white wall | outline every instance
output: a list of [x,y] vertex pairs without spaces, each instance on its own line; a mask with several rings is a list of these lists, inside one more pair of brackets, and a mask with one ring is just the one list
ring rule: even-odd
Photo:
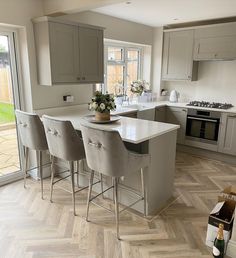
[[120,19],[106,15],[101,14],[89,11],[68,15],[67,15],[60,18],[73,21],[98,26],[105,27],[104,36],[105,38],[110,39],[141,44],[148,45],[152,45],[152,35],[153,29],[152,27]]
[[159,93],[162,86],[161,78],[161,74],[162,56],[163,36],[163,27],[158,27],[153,30],[153,43],[152,62],[152,87],[153,91]]
[[41,1],[35,0],[20,0],[22,1],[14,0],[9,0],[7,1],[0,1],[0,24],[18,31],[19,44],[18,44],[20,52],[20,62],[19,66],[21,71],[22,83],[22,87],[21,91],[23,96],[27,96],[25,99],[25,108],[28,110],[32,109],[31,85],[35,83],[35,75],[33,69],[29,69],[35,67],[34,51],[33,46],[33,34],[31,20],[32,17],[36,17],[42,15],[42,8]]
[[198,81],[194,82],[165,82],[165,87],[169,90],[175,89],[180,92],[181,96],[180,101],[199,100],[213,101],[224,102],[228,102],[236,105],[236,60],[232,61],[205,61],[199,63]]
[[20,59],[20,65],[22,83],[22,87],[21,91],[24,104],[22,108],[26,110],[31,111],[36,109],[60,106],[65,105],[62,100],[62,96],[66,94],[73,94],[75,97],[75,104],[83,103],[87,103],[92,93],[92,85],[67,85],[55,87],[47,87],[39,86],[37,82],[37,76],[33,28],[31,19],[43,15],[43,10],[41,0],[9,0],[7,1],[0,1],[0,24],[4,25],[5,27],[16,28],[18,32]]

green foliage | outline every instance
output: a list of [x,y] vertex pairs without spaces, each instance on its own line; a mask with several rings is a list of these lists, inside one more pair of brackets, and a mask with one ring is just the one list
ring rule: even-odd
[[7,52],[7,50],[5,46],[1,44],[0,45],[0,52]]
[[1,103],[0,101],[0,124],[9,123],[14,122],[15,120],[14,110],[14,106],[11,104],[5,103]]
[[92,101],[89,105],[89,109],[92,110],[94,110],[102,113],[104,112],[108,112],[116,109],[116,104],[115,106],[114,98],[112,95],[108,94],[102,94],[102,92],[98,91],[96,91],[94,97],[93,96]]

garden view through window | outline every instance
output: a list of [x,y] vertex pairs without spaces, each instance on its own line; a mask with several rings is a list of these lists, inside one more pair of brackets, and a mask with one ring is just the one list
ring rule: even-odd
[[105,86],[108,93],[116,95],[125,95],[125,94],[129,95],[130,91],[130,85],[132,81],[140,79],[141,55],[141,49],[139,48],[122,47],[112,46],[107,46],[105,49],[107,55],[106,66],[106,81]]

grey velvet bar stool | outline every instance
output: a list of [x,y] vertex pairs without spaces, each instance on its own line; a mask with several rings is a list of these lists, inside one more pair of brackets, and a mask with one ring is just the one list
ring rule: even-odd
[[[83,124],[81,127],[82,134],[86,156],[86,159],[89,167],[92,171],[90,179],[89,189],[87,203],[87,209],[86,220],[88,221],[89,210],[89,206],[92,201],[95,205],[94,199],[101,194],[101,193],[96,196],[91,198],[94,174],[94,170],[106,176],[111,177],[113,182],[112,186],[107,189],[113,188],[116,224],[117,238],[120,239],[119,230],[119,211],[118,192],[119,180],[120,178],[132,173],[141,172],[141,183],[142,187],[139,201],[144,200],[144,215],[146,215],[146,192],[144,179],[143,168],[147,167],[150,161],[150,154],[141,154],[135,153],[128,151],[123,142],[118,132],[116,131],[109,131],[92,128],[87,125]],[[138,202],[137,201],[133,203],[133,205]],[[131,207],[132,205],[128,206]]]
[[53,117],[43,115],[43,122],[45,130],[47,140],[50,154],[51,154],[51,163],[52,161],[51,168],[52,172],[51,173],[51,184],[50,197],[50,201],[52,201],[53,185],[63,179],[67,178],[67,176],[54,181],[55,171],[54,164],[55,166],[55,158],[58,158],[68,162],[71,180],[71,188],[73,207],[74,211],[74,215],[76,215],[75,202],[75,193],[87,188],[87,187],[75,191],[74,179],[75,171],[74,167],[74,163],[79,161],[85,159],[85,154],[84,149],[83,142],[81,138],[77,133],[70,121],[66,121],[58,120]]
[[23,166],[24,174],[24,187],[26,187],[26,180],[28,169],[28,162],[29,150],[35,150],[37,154],[39,164],[38,165],[41,184],[41,196],[43,200],[43,171],[42,156],[42,152],[48,150],[48,147],[46,138],[43,125],[38,115],[36,114],[29,113],[18,110],[15,110],[15,112],[17,123],[17,127],[20,139],[22,144],[24,148],[24,168]]

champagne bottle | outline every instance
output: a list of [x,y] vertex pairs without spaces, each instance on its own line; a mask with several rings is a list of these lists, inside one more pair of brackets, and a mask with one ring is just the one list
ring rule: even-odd
[[224,226],[223,224],[219,224],[219,227],[217,237],[215,239],[213,247],[213,256],[216,258],[223,258],[224,256],[224,248],[225,246],[223,232]]

